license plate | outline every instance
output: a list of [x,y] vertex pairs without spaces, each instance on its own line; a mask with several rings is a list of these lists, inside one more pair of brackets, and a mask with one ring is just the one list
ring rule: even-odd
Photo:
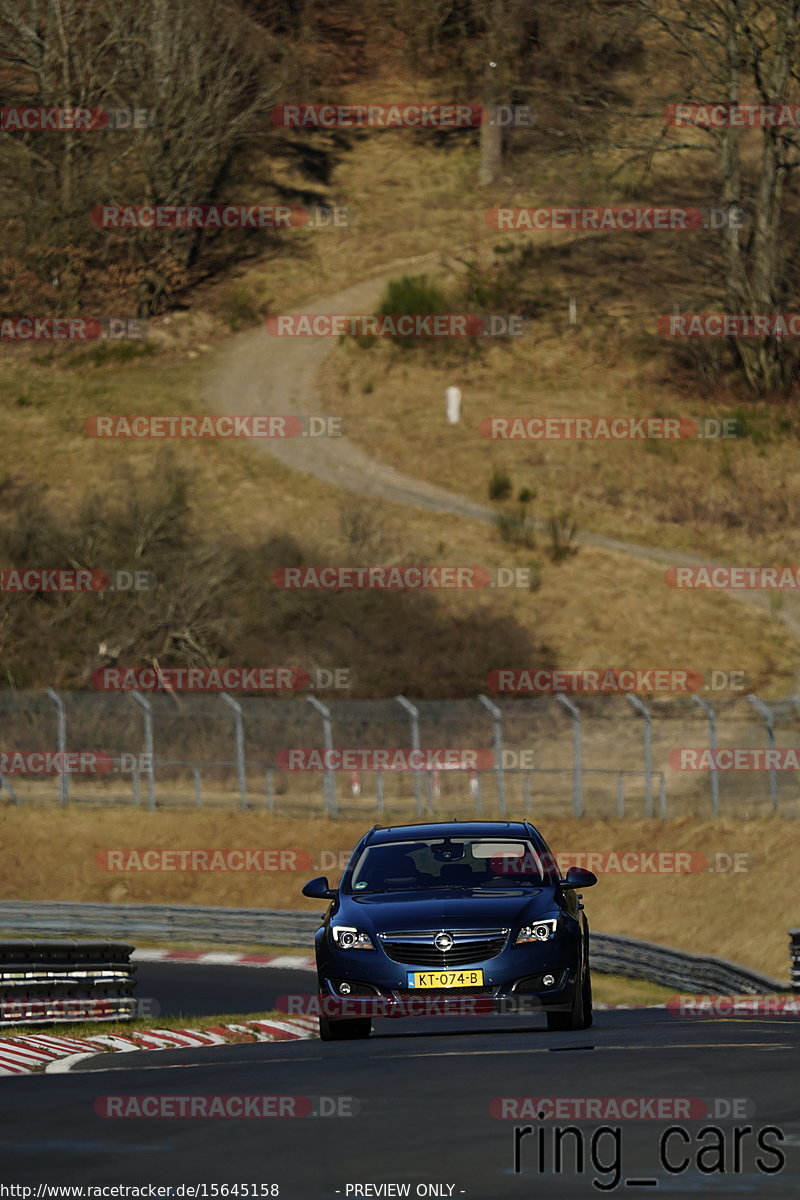
[[460,987],[483,987],[484,979],[482,970],[445,970],[441,971],[407,972],[408,988],[431,988],[440,989]]

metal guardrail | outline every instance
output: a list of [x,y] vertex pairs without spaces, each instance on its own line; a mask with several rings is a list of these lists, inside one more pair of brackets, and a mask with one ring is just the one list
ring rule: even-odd
[[[185,906],[88,904],[0,901],[0,931],[74,934],[84,933],[114,937],[138,938],[151,941],[273,945],[310,948],[321,917],[317,914],[298,911]],[[622,936],[594,933],[590,935],[591,966],[597,973],[622,975],[693,993],[714,993],[728,995],[771,993],[788,990],[788,985],[722,959],[697,956],[645,941]],[[800,929],[791,932],[800,955]],[[793,982],[797,987],[798,964],[796,960]]]
[[74,937],[89,934],[102,937],[117,937],[166,942],[207,942],[227,944],[263,944],[306,947],[313,943],[313,935],[320,922],[319,917],[312,913],[280,910],[185,906],[84,903],[0,901],[0,932],[54,934]]
[[792,989],[796,992],[800,992],[800,929],[793,929],[789,931],[790,937],[790,948],[792,968],[791,971],[791,981]]
[[684,992],[729,995],[751,995],[787,991],[788,985],[724,959],[694,955],[652,943],[617,935],[590,934],[590,953],[592,970],[605,974],[615,974],[672,987]]
[[133,996],[135,966],[129,962],[133,946],[127,943],[102,940],[44,940],[15,937],[0,940],[0,1026],[47,1024],[80,1021],[128,1020],[134,1016],[136,1002]]

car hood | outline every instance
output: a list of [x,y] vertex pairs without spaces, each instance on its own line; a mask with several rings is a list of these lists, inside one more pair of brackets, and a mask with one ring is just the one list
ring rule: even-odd
[[434,929],[472,929],[510,927],[516,922],[535,918],[560,907],[553,886],[533,889],[512,888],[495,891],[481,891],[469,889],[404,893],[401,899],[396,893],[391,895],[381,894],[343,897],[339,917],[346,911],[355,923],[368,924],[377,932],[395,932]]

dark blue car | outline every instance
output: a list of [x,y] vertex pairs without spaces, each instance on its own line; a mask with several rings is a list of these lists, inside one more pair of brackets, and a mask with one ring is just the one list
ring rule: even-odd
[[588,925],[576,890],[598,882],[593,873],[573,867],[562,880],[555,859],[540,833],[528,822],[456,822],[371,828],[357,845],[336,890],[321,876],[303,887],[304,896],[333,901],[315,938],[320,1002],[320,1036],[326,1040],[369,1036],[373,1015],[402,1015],[435,1011],[436,1003],[468,1000],[459,1011],[542,1011],[550,1030],[580,1030],[592,1024],[591,984],[588,960]]

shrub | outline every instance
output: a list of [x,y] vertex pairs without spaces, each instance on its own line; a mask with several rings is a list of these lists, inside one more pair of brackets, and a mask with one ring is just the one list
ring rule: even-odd
[[501,467],[493,466],[488,485],[488,491],[489,499],[493,501],[502,501],[510,497],[512,490],[512,481],[510,476],[506,469]]

